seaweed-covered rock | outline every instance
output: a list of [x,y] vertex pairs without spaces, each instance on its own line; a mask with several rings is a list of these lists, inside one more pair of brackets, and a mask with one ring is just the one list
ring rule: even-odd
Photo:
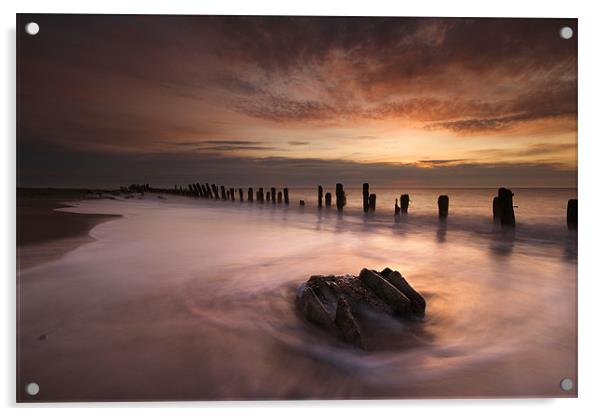
[[297,301],[300,312],[308,321],[321,327],[345,341],[361,348],[366,348],[366,338],[375,337],[382,338],[382,322],[398,322],[392,327],[406,329],[413,322],[419,322],[425,315],[426,303],[424,299],[407,281],[399,272],[386,268],[380,272],[373,270],[363,269],[358,276],[344,275],[345,276],[323,275],[312,276],[298,288]]

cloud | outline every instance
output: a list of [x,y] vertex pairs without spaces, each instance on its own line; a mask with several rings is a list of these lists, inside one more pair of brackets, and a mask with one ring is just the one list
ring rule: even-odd
[[470,160],[464,159],[426,159],[424,160],[419,160],[418,163],[424,165],[434,165],[438,166],[456,164],[464,162],[471,162]]
[[[407,175],[429,181],[441,169],[459,169],[456,178],[470,182],[480,180],[458,175],[463,172],[508,174],[504,166],[479,166],[479,157],[489,158],[503,132],[512,131],[514,149],[496,155],[541,161],[571,150],[528,147],[537,128],[554,137],[576,133],[577,107],[577,19],[509,19],[203,16],[22,15],[19,24],[33,18],[48,29],[42,37],[19,37],[19,148],[46,152],[57,170],[67,154],[98,153],[98,160],[108,160],[107,151],[123,156],[164,154],[172,170],[181,171],[174,161],[184,153],[194,153],[199,158],[250,153],[264,156],[288,151],[286,167],[302,167],[337,176],[318,161],[293,158],[307,153],[309,143],[321,149],[338,147],[342,138],[370,139],[371,148],[389,152],[386,141],[398,133],[400,138],[409,130],[423,130],[420,137],[437,146],[450,139],[457,147],[453,157],[443,151],[423,152],[433,159],[418,161],[426,166],[382,169],[384,177],[392,181]],[[481,154],[460,151],[463,142],[451,136],[465,136],[482,135]],[[547,169],[550,183],[557,179],[557,165],[545,164],[541,171],[525,164],[524,171],[539,175]],[[236,159],[246,168],[232,173],[245,175],[264,165]],[[563,41],[557,34],[561,26],[573,26],[575,37]],[[359,146],[345,155],[365,161],[367,152]],[[329,161],[326,165],[346,169],[347,164]],[[351,171],[365,172],[366,166],[349,165]],[[262,137],[281,137],[281,144],[275,140],[263,141]],[[196,159],[212,165],[215,159]],[[367,171],[380,172],[377,164]],[[160,164],[161,157],[150,158]]]
[[555,163],[477,163],[469,161],[449,164],[441,163],[426,167],[414,164],[360,163],[344,160],[331,160],[275,157],[263,158],[220,155],[201,153],[189,153],[141,155],[72,151],[56,148],[33,148],[20,148],[22,156],[19,171],[19,186],[75,186],[114,187],[131,183],[149,183],[155,186],[171,187],[175,184],[186,184],[192,182],[206,182],[238,186],[317,186],[334,187],[334,183],[341,182],[348,186],[360,186],[364,181],[376,186],[401,186],[453,187],[462,186],[495,187],[503,186],[516,187],[546,186],[577,187],[577,171]]

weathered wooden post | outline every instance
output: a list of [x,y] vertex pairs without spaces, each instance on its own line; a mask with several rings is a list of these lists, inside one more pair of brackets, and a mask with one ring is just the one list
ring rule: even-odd
[[329,192],[325,194],[325,206],[327,207],[331,207],[331,204],[332,196],[330,192]]
[[221,198],[222,200],[226,200],[228,199],[226,194],[226,190],[224,185],[221,185]]
[[498,196],[493,199],[493,213],[494,221],[504,226],[515,226],[515,218],[513,206],[513,195],[512,191],[506,188],[498,188]]
[[194,190],[193,189],[192,184],[188,184],[188,191],[189,195],[193,195],[194,194]]
[[248,191],[247,201],[251,203],[253,202],[253,195],[254,197],[253,188],[249,186]]
[[572,229],[577,228],[578,224],[578,200],[576,199],[570,199],[567,204],[567,226]]
[[208,197],[212,199],[213,199],[213,196],[209,183],[205,183],[205,187],[207,192]]
[[219,197],[219,193],[218,188],[216,184],[212,184],[212,187],[215,200],[216,199],[220,199]]
[[271,196],[271,192],[266,192],[266,202],[269,203],[270,201]]
[[299,203],[301,207],[305,206],[305,204],[304,200],[300,200]]
[[409,206],[409,203],[410,199],[408,194],[402,194],[400,198],[401,211],[403,214],[407,214]]
[[346,205],[346,198],[345,193],[343,188],[343,184],[337,182],[335,192],[336,190],[336,203],[337,209],[338,211],[342,211],[344,206]]
[[260,187],[258,191],[257,192],[257,198],[258,202],[263,203],[264,201],[264,197],[263,188]]
[[437,203],[438,201],[439,218],[444,219],[448,217],[449,199],[450,198],[446,195],[439,195]]
[[207,194],[206,191],[205,186],[203,183],[201,186],[201,194],[203,198],[207,198]]
[[399,217],[400,215],[400,208],[398,204],[398,199],[396,199],[395,202],[395,209],[394,213],[395,217]]
[[272,203],[275,204],[276,202],[276,189],[273,187],[271,187],[270,190]]
[[235,190],[234,188],[230,188],[229,191],[230,199],[233,201],[235,201]]
[[364,183],[363,186],[363,209],[364,213],[367,213],[370,209],[370,198],[369,187],[369,183]]
[[279,191],[277,195],[277,198],[278,204],[282,204],[282,198],[283,196],[282,191]]
[[322,186],[318,186],[318,208],[322,208],[323,190]]
[[239,188],[239,201],[242,202],[243,202],[243,189],[241,188]]
[[203,194],[202,189],[200,183],[196,183],[196,187],[198,194],[199,197],[203,197]]
[[375,212],[376,204],[376,194],[370,194],[369,197],[368,211],[371,212]]
[[284,194],[284,201],[286,205],[289,205],[289,192],[288,188],[284,188],[283,190]]

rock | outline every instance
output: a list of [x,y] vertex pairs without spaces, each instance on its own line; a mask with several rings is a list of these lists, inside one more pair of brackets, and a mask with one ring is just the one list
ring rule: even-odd
[[311,287],[305,286],[299,299],[299,306],[304,316],[310,321],[320,325],[328,327],[331,326],[333,321],[330,315]]
[[409,312],[411,309],[411,301],[399,290],[388,281],[374,271],[363,268],[360,273],[359,277],[365,285],[369,287],[373,292],[387,304],[397,313],[401,314]]
[[426,306],[426,302],[422,296],[413,288],[409,284],[403,276],[397,271],[393,271],[388,268],[386,268],[379,274],[385,279],[394,286],[410,300],[411,311],[418,316],[424,316]]
[[[297,293],[297,304],[301,313],[308,321],[321,327],[326,331],[352,345],[366,349],[368,344],[390,344],[390,338],[383,338],[383,326],[397,332],[402,331],[401,337],[405,342],[412,337],[405,332],[412,325],[419,325],[425,313],[426,303],[423,297],[411,287],[399,272],[386,268],[380,273],[373,270],[363,269],[358,276],[344,275],[346,276],[322,275],[311,276],[309,280],[300,286]],[[389,325],[400,320],[407,323]]]
[[344,297],[340,297],[338,300],[334,323],[338,329],[340,337],[344,340],[352,344],[361,348],[363,347],[362,339],[360,331],[355,319],[354,318],[350,307]]

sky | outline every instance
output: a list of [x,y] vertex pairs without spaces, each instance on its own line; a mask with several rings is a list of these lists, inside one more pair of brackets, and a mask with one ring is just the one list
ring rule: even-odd
[[[17,157],[19,186],[112,187],[134,183],[168,186],[193,182],[213,182],[233,186],[313,186],[341,182],[355,187],[366,181],[378,186],[421,187],[577,187],[577,19],[492,19],[194,16],[18,15]],[[26,35],[23,26],[32,20],[41,26],[36,36]],[[567,40],[558,35],[564,25],[573,28],[574,36]]]

